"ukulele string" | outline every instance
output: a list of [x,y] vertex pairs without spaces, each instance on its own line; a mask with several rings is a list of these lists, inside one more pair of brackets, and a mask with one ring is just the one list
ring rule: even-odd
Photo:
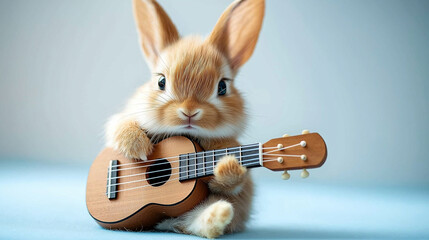
[[[200,163],[196,162],[195,164],[182,165],[182,166],[157,170],[149,171],[143,173],[139,173],[121,176],[113,177],[109,178],[112,179],[118,179],[122,178],[131,177],[152,173],[162,172],[168,170],[178,169],[181,168],[185,168],[189,169],[189,167],[191,167],[201,165],[205,165],[204,163]],[[263,155],[273,156],[280,157],[300,157],[301,155],[280,154],[269,154],[270,152],[266,153],[263,153]],[[247,157],[259,156],[259,153],[255,154],[251,154],[246,156]],[[243,163],[249,161],[249,159],[245,160],[238,161],[241,163]],[[176,162],[178,161],[176,161],[172,161],[170,162],[167,163]],[[256,160],[254,159],[250,159],[251,161]],[[166,163],[161,163],[164,164],[168,164]],[[156,164],[151,165],[152,166]],[[198,170],[200,169],[199,167]]]
[[[192,158],[189,158],[189,156],[186,160],[195,160],[206,158],[219,157],[219,158],[227,155],[231,155],[235,153],[240,153],[240,152],[233,152],[229,153],[225,153],[218,155],[212,155],[196,156]],[[142,168],[150,166],[155,166],[164,164],[166,163],[155,163],[157,164],[153,164],[147,165],[134,167],[121,169],[115,169],[111,170],[113,172],[118,171],[122,171],[135,169]],[[247,150],[241,151],[242,154],[243,152],[256,151],[255,149],[250,149],[252,150]],[[170,161],[168,162],[170,163],[174,163],[182,161],[179,159],[180,160]],[[177,156],[173,156],[175,157],[164,158],[166,159],[177,158]],[[139,164],[144,164],[147,162],[142,162]],[[116,167],[120,165],[114,165],[116,166],[112,166],[112,167]],[[274,151],[270,151],[266,153],[270,153]],[[248,155],[244,157],[251,156],[252,155]],[[108,168],[110,171],[110,167]],[[259,155],[259,154],[260,153],[256,154]]]
[[[155,166],[164,164],[166,163],[157,163],[148,165],[146,163],[155,162],[160,160],[167,159],[177,158],[180,156],[173,156],[171,157],[163,158],[145,161],[135,163],[131,163],[121,164],[113,166],[113,167],[117,167],[126,165],[137,164],[146,164],[146,165],[142,166],[130,167],[131,168],[118,169],[110,170],[113,172],[118,171],[122,171],[135,169],[142,168],[150,166]],[[300,143],[296,144],[280,148],[276,147],[263,147],[262,150],[271,149],[275,149],[268,152],[264,153],[265,154],[271,153],[277,151],[279,151],[298,146],[300,146]],[[190,158],[189,157],[185,160],[194,160],[201,159],[204,157],[215,157],[215,151],[219,151],[217,150],[211,150],[206,152],[209,154],[212,153],[212,155],[194,156],[196,157]],[[221,157],[235,153],[236,152],[231,152],[233,153],[224,153],[216,156]],[[247,150],[242,150],[241,153],[251,151],[255,151],[260,149],[249,149]],[[168,161],[171,163],[182,161],[180,160],[181,159],[173,161]],[[190,153],[193,154],[197,154],[195,153]],[[248,147],[249,145],[245,146]]]
[[[147,181],[159,178],[171,176],[175,175],[179,175],[181,173],[186,173],[191,172],[196,174],[196,171],[205,169],[204,167],[200,168],[200,167],[194,169],[190,169],[187,167],[191,166],[196,166],[194,165],[193,165],[182,166],[187,168],[187,170],[185,171],[163,175],[149,178],[147,178],[136,180],[121,183],[111,184],[110,186],[122,185],[132,183],[144,181]],[[242,162],[250,162],[260,158],[252,158],[254,159],[249,159]],[[178,169],[176,168],[170,168],[166,169],[163,169],[163,171],[174,169]],[[150,172],[145,172],[147,173],[139,173],[143,175],[148,173]],[[110,179],[114,179],[116,178],[112,178]],[[188,174],[187,174],[188,176],[190,175]],[[212,170],[207,170],[210,171]]]
[[[113,191],[110,193],[115,193],[127,191],[132,190],[138,189],[146,187],[153,186],[149,184],[145,184],[140,186],[129,188]],[[179,180],[181,178],[179,177],[177,178],[170,179],[164,182],[164,184],[175,180]],[[276,160],[278,159],[268,159],[266,160],[263,161],[265,162],[278,161]],[[214,169],[207,173],[209,174],[213,174],[214,173]],[[115,185],[111,185],[109,186],[113,186]]]
[[[161,158],[143,161],[136,162],[132,163],[128,163],[116,165],[114,166],[117,167],[129,165],[143,164],[147,163],[154,162],[165,159],[177,158],[181,156],[170,156],[172,157]],[[300,143],[281,148],[275,147],[264,147],[261,149],[276,149],[272,151],[271,152],[279,150],[284,150],[293,147],[301,145],[299,144]],[[259,143],[257,144],[251,144],[243,146],[238,147],[228,148],[226,149],[229,150],[238,149],[248,147],[255,147],[259,145]],[[223,149],[217,149],[213,150],[203,151],[206,153],[212,153],[213,155],[208,156],[204,155],[205,158],[206,157],[213,157],[216,152],[222,151],[226,151]],[[124,169],[121,170],[128,170],[143,167],[147,167],[145,166],[141,166],[137,167],[133,167]],[[256,150],[254,149],[246,150],[241,150],[241,152],[254,151]],[[223,155],[220,155],[221,157],[229,153],[224,153]],[[191,154],[195,154],[199,152],[193,152],[195,153],[189,153]],[[203,157],[204,156],[202,156],[195,157],[199,158]],[[156,164],[151,164],[152,167]],[[191,159],[195,159],[195,158],[191,158]],[[118,168],[116,171],[119,170]],[[182,154],[185,155],[187,154]],[[111,170],[114,171],[116,170]]]
[[[209,153],[207,154],[212,153],[212,155],[197,156],[195,155],[195,157],[189,158],[189,154],[194,154],[198,153],[197,152],[186,154],[182,154],[184,155],[188,155],[188,158],[185,160],[196,160],[200,158],[202,159],[204,157],[208,158],[209,157],[214,157],[216,156],[221,157],[235,153],[235,152],[219,154],[220,155],[215,155],[215,153],[213,152],[209,152],[213,150],[210,150],[206,152]],[[133,167],[121,169],[112,170],[112,172],[115,171],[120,171],[129,170],[146,167],[151,166],[155,166],[164,164],[166,163],[156,163],[154,164],[153,164],[142,166]],[[173,157],[162,158],[146,161],[139,162],[139,164],[145,164],[149,162],[155,162],[160,160],[176,158],[181,157],[179,156],[171,156]],[[241,151],[243,154],[243,152],[254,151],[258,150],[259,152],[259,149],[252,149],[248,150]],[[181,159],[173,161],[168,161],[171,163],[179,162],[180,160]],[[116,165],[113,167],[122,166],[120,165]]]
[[280,148],[276,147],[271,147],[261,148],[265,150],[266,149],[271,149],[275,148],[275,149],[264,153],[262,154],[267,154],[272,153],[277,151],[281,151],[286,149],[298,146],[302,146],[301,145],[300,143],[296,144],[295,144],[288,146]]
[[[197,175],[197,170],[205,169],[204,165],[202,168],[197,167],[197,160],[194,164],[190,164],[173,168],[163,169],[154,171],[150,171],[143,173],[128,175],[111,178],[108,179],[115,179],[143,175],[147,173],[153,173],[158,172],[175,169],[183,167],[189,170],[181,172],[188,172],[195,171],[195,175]],[[276,147],[265,147],[261,149],[275,149],[262,154],[263,155],[276,156],[276,157],[280,156],[291,157],[300,157],[301,155],[276,154],[269,154],[271,153],[300,145],[300,143],[280,148]],[[110,186],[121,185],[129,184],[142,181],[147,181],[159,178],[180,174],[180,172],[176,173],[170,174],[165,175],[157,176],[150,178],[148,178],[120,183],[110,185]],[[211,156],[194,156],[196,157],[191,159],[193,160],[204,157],[214,157],[215,150],[213,150]],[[259,156],[258,158],[243,160],[245,161],[241,161],[241,164],[259,159]],[[218,157],[222,157],[231,154],[226,152]],[[129,168],[124,169],[116,169],[116,171],[129,170]],[[252,149],[250,150],[241,151],[241,152],[254,151],[256,150]],[[245,157],[257,155],[261,154],[260,153],[256,154],[252,154]],[[144,167],[148,166],[141,166],[137,167],[132,168],[132,169]],[[193,169],[189,169],[189,166],[196,167]],[[161,165],[159,164],[152,164],[149,166]],[[214,169],[210,172],[210,169],[208,173],[209,174],[215,170]],[[275,161],[278,159],[268,160],[269,161]],[[173,162],[177,162],[181,160],[176,161],[170,161]],[[262,161],[268,161],[263,159]],[[157,160],[151,160],[152,162]],[[117,167],[122,165],[116,165]],[[256,145],[255,143],[251,145]],[[251,146],[250,144],[246,146]],[[168,158],[173,158],[172,156]],[[165,164],[164,162],[160,164]],[[165,181],[167,182],[171,180]],[[239,148],[241,147],[236,147]]]
[[[181,166],[187,168],[187,170],[185,171],[175,173],[167,174],[159,176],[130,181],[121,183],[112,184],[109,186],[123,185],[136,182],[147,181],[160,178],[176,175],[183,173],[193,172],[196,176],[197,174],[197,170],[202,170],[206,168],[204,167],[198,167],[195,165],[188,165],[184,166]],[[276,154],[276,156],[280,156],[295,157],[299,158],[302,155],[288,155]],[[121,177],[134,176],[143,175],[148,173],[152,173],[156,171],[151,172],[149,171],[150,172],[136,174],[132,175],[123,176]],[[257,158],[249,159],[242,161],[242,163],[254,161],[254,160],[259,159],[259,157]],[[181,167],[175,167],[177,168],[171,168],[160,170],[163,171],[180,168]],[[195,166],[195,168],[193,169],[189,169],[189,166]],[[122,178],[120,177],[116,177],[112,178],[107,178],[109,179],[113,179]],[[246,165],[240,164],[244,167]]]
[[[170,156],[172,157],[161,158],[143,161],[136,162],[130,163],[128,163],[116,165],[114,165],[118,167],[121,166],[133,165],[137,164],[155,162],[163,159],[167,159],[176,158],[180,156]],[[237,147],[227,148],[227,150],[233,150],[242,148],[253,147],[259,146],[259,143],[257,143],[253,144],[245,145]],[[223,149],[215,149],[213,150],[203,151],[209,153],[213,153],[221,151],[226,151]],[[269,147],[272,148],[276,148],[274,147]]]

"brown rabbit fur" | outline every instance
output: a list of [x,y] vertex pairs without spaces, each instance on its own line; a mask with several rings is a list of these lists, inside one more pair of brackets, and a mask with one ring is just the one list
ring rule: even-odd
[[[153,74],[151,80],[138,89],[134,96],[130,99],[123,111],[111,117],[106,126],[106,145],[120,151],[128,157],[145,161],[152,150],[153,144],[169,136],[178,135],[189,136],[207,150],[238,146],[237,138],[243,131],[246,120],[243,100],[234,85],[234,79],[239,69],[250,57],[255,47],[261,27],[264,13],[264,0],[238,0],[232,3],[221,16],[211,34],[205,39],[195,36],[180,38],[175,26],[161,7],[155,0],[134,0],[133,5],[141,47]],[[194,209],[179,217],[164,220],[155,227],[160,230],[175,231],[210,238],[214,238],[226,233],[242,231],[249,217],[253,190],[249,172],[232,156],[226,156],[220,160],[214,171],[214,176],[208,183],[211,192],[208,198]]]

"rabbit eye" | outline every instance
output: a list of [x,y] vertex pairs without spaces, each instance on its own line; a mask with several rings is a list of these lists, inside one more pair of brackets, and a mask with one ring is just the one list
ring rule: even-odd
[[165,90],[165,86],[166,82],[165,76],[160,76],[159,80],[158,81],[158,85],[160,90]]
[[221,80],[218,85],[218,96],[222,96],[226,94],[227,90],[227,86],[225,82],[225,80]]

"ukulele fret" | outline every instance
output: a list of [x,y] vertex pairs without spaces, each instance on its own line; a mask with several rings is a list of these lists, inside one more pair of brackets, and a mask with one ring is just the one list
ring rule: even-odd
[[214,164],[213,159],[213,151],[209,151],[205,152],[205,175],[209,175],[212,174],[214,167],[213,162]]
[[214,173],[215,163],[215,152],[216,151],[212,150],[212,167],[211,172]]
[[204,157],[204,152],[197,152],[196,155],[196,164],[197,164],[196,166],[197,172],[196,176],[199,177],[205,176],[204,175],[204,165],[203,161]]
[[239,162],[241,166],[242,164],[242,148],[243,147],[239,146]]
[[189,154],[187,154],[186,157],[186,177],[189,178]]
[[187,179],[186,170],[187,170],[186,165],[187,167],[186,159],[186,155],[183,154],[179,156],[179,180],[182,181]]
[[219,149],[214,151],[216,152],[215,155],[215,164],[218,164],[221,158],[225,156],[226,156],[227,150],[228,149]]
[[240,149],[236,147],[232,147],[234,148],[228,148],[227,151],[227,155],[232,156],[234,156],[237,160],[239,163],[240,164],[241,164],[240,153]]
[[204,177],[206,173],[205,170],[206,166],[205,165],[205,152],[202,152],[202,160],[203,162],[202,167],[203,171],[203,175]]
[[196,178],[196,158],[195,160],[196,154],[194,153],[189,153],[188,156],[188,174],[188,179]]
[[247,167],[248,168],[256,167],[261,166],[260,163],[260,149],[259,144],[249,144],[251,145],[246,145],[242,146],[241,157],[242,161],[242,165]]

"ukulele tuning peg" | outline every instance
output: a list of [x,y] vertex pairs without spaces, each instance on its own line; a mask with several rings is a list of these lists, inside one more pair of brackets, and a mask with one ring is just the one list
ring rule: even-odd
[[290,175],[287,171],[286,169],[282,175],[282,179],[285,180],[286,180],[290,179]]
[[309,130],[305,129],[306,130],[302,130],[302,134],[308,134],[309,132]]
[[303,169],[301,173],[301,177],[303,178],[307,178],[309,176],[309,172],[305,169]]
[[289,134],[285,134],[281,137],[289,137]]

